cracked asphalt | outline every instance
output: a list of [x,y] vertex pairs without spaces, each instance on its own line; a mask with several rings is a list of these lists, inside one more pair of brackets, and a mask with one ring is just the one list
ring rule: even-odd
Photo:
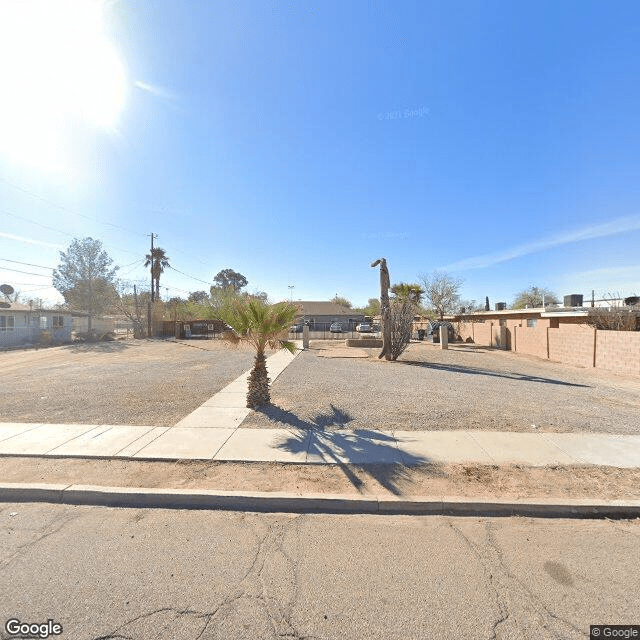
[[51,618],[63,625],[63,637],[78,640],[194,640],[272,638],[362,638],[585,639],[591,623],[637,624],[640,607],[640,576],[637,550],[640,542],[640,521],[615,521],[315,515],[237,513],[229,511],[150,510],[32,504],[0,504],[0,596],[3,639],[11,637],[4,630],[4,622],[13,616],[24,622],[42,622]]

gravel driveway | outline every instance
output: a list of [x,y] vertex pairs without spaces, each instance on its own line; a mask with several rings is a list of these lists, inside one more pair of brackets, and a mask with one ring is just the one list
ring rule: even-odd
[[272,406],[250,415],[243,423],[243,427],[272,428],[294,425],[304,427],[401,430],[476,429],[509,431],[602,432],[625,434],[640,434],[640,379],[620,376],[593,369],[581,369],[472,345],[457,345],[445,351],[429,343],[413,343],[396,363],[377,360],[379,349],[365,350],[367,358],[322,357],[338,353],[329,343],[312,343],[312,349],[299,355],[272,385]]
[[240,347],[236,349],[221,341],[203,340],[185,342],[146,340],[131,340],[89,344],[72,345],[36,350],[19,350],[0,353],[0,370],[3,376],[0,391],[0,422],[33,422],[172,426],[252,366],[254,355],[253,349]]

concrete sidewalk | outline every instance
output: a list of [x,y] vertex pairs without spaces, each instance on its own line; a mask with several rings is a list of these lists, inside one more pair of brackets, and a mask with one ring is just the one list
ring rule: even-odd
[[[239,426],[251,410],[245,407],[248,371],[228,385],[173,427],[26,423],[0,423],[0,455],[13,455],[163,460],[205,460],[296,463],[300,464],[387,463],[414,466],[427,463],[450,463],[473,462],[483,464],[517,463],[532,466],[583,464],[627,468],[640,468],[640,436],[587,433],[532,433],[489,431],[405,431],[322,429],[304,430],[296,427],[273,429],[249,429]],[[267,368],[272,382],[297,356],[285,351],[278,351],[267,359]]]
[[532,466],[584,464],[625,468],[640,468],[640,436],[600,434],[524,433],[488,431],[403,431],[266,429],[200,427],[196,428],[137,426],[22,424],[0,423],[0,455],[19,455],[61,457],[91,457],[145,460],[206,460],[311,464],[339,464],[392,463],[413,466],[430,463],[522,464]]

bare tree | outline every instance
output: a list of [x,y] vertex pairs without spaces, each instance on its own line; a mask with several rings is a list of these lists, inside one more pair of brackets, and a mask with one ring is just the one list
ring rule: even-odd
[[455,313],[459,298],[459,290],[462,285],[463,281],[455,278],[448,273],[443,271],[434,271],[433,273],[419,276],[423,287],[425,300],[435,309],[441,321],[446,313]]
[[345,297],[341,296],[340,297],[337,293],[330,301],[331,302],[339,305],[344,306],[350,309],[352,308],[352,302]]
[[118,294],[113,303],[113,310],[123,315],[132,323],[133,327],[134,338],[138,339],[147,337],[147,306],[151,300],[151,295],[149,291],[138,291],[135,285],[128,282],[120,282]]
[[517,294],[513,304],[513,309],[536,308],[541,308],[545,303],[557,304],[559,301],[554,292],[547,288],[543,287],[532,286],[528,289],[522,291]]
[[640,309],[625,305],[619,295],[614,296],[610,294],[604,297],[608,304],[608,307],[592,307],[588,309],[588,314],[585,324],[601,330],[628,331],[633,331],[640,330]]
[[458,308],[461,313],[463,308],[465,313],[472,313],[477,311],[481,311],[485,310],[485,304],[479,303],[474,299],[469,300],[467,299],[459,299],[457,303]]

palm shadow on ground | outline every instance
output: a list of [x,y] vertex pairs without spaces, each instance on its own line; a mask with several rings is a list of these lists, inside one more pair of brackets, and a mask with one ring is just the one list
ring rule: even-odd
[[[271,404],[257,410],[270,420],[295,429],[290,436],[284,438],[276,445],[279,449],[292,453],[305,453],[321,462],[337,465],[356,489],[363,493],[364,481],[359,477],[358,472],[373,479],[388,491],[395,495],[403,495],[402,487],[412,482],[412,477],[407,468],[415,467],[420,469],[420,473],[434,477],[444,477],[441,467],[426,457],[414,455],[401,449],[392,435],[366,429],[356,429],[345,432],[348,424],[354,420],[352,416],[331,404],[331,411],[319,414],[308,420],[278,406]],[[366,463],[372,459],[379,461],[375,463]]]
[[397,360],[396,362],[400,364],[425,368],[434,370],[473,375],[480,375],[492,377],[497,377],[526,382],[535,382],[565,386],[574,387],[590,388],[590,385],[569,382],[537,376],[508,372],[501,372],[475,367],[464,366],[412,360]]

